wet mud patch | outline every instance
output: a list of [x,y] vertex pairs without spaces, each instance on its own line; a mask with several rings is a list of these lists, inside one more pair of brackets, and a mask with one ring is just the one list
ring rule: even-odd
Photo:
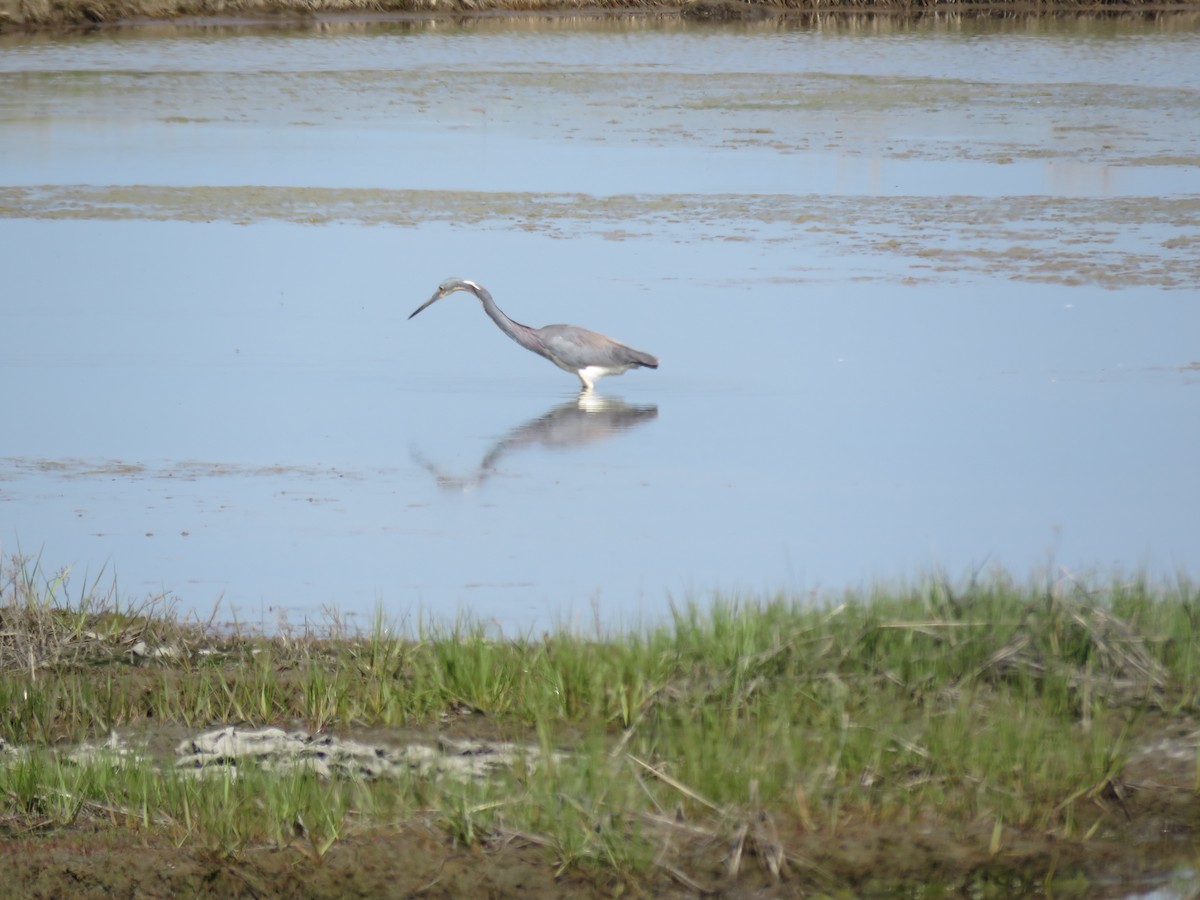
[[[123,69],[77,69],[22,72],[11,93],[37,98],[64,121],[129,117],[132,108],[143,121],[179,130],[268,122],[283,132],[359,121],[411,129],[435,110],[460,108],[468,96],[472,113],[485,113],[489,128],[546,141],[569,141],[616,147],[627,143],[686,152],[698,146],[716,150],[761,149],[788,156],[819,148],[855,159],[998,162],[1053,160],[1071,164],[1132,167],[1183,166],[1196,159],[1187,123],[1197,116],[1200,100],[1191,89],[1157,84],[1088,83],[1085,79],[1027,83],[1022,77],[998,79],[993,71],[969,80],[954,62],[926,61],[927,73],[874,71],[840,72],[841,62],[822,60],[800,71],[766,71],[749,59],[713,63],[736,71],[688,72],[661,59],[623,66],[589,50],[555,62],[482,59],[468,66],[433,65],[393,68],[323,66],[317,71],[288,71],[286,79],[269,71],[196,70],[188,61],[147,74]],[[0,120],[21,128],[30,125],[29,102],[0,107]],[[447,127],[467,141],[475,136],[474,117],[449,119]],[[902,116],[904,127],[880,130],[878,121]],[[185,92],[190,100],[185,115],[169,99]],[[542,116],[535,110],[552,108],[555,116]],[[0,70],[0,86],[11,76]],[[65,77],[73,90],[60,90]]]
[[748,239],[767,241],[823,240],[865,254],[901,257],[908,265],[890,278],[944,278],[965,272],[1056,284],[1087,284],[1110,288],[1149,286],[1180,289],[1200,286],[1200,257],[1193,251],[1200,236],[1200,197],[1062,198],[1036,195],[1011,197],[865,197],[691,194],[597,196],[573,194],[257,187],[49,186],[0,188],[0,216],[11,218],[121,220],[257,222],[280,221],[299,224],[413,227],[430,222],[485,228],[517,228],[561,238],[588,234],[626,242],[669,233],[675,240]]
[[[202,897],[225,898],[311,897],[316,898],[380,897],[559,896],[575,879],[556,879],[541,847],[513,845],[494,855],[447,845],[435,829],[417,822],[383,832],[362,834],[314,862],[297,851],[258,847],[249,849],[235,860],[216,852],[180,848],[158,836],[79,827],[34,841],[0,841],[0,858],[8,873],[7,884],[13,895],[31,898],[138,896],[146,898]],[[582,895],[600,896],[604,892],[592,891]]]
[[66,479],[135,480],[148,479],[192,482],[212,478],[261,478],[274,477],[311,480],[357,480],[388,473],[389,469],[378,469],[367,472],[343,468],[284,464],[252,465],[216,461],[186,460],[156,464],[140,461],[70,458],[53,459],[34,457],[0,457],[0,480],[10,480],[35,475],[47,475]]

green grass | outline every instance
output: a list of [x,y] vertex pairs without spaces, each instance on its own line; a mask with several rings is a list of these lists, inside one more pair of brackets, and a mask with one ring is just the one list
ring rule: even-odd
[[[317,862],[349,835],[378,832],[420,817],[452,844],[481,847],[516,834],[551,854],[558,871],[605,871],[626,879],[659,867],[688,882],[681,861],[707,853],[711,870],[734,872],[743,858],[793,870],[819,886],[823,869],[802,855],[802,835],[834,839],[860,828],[934,821],[997,854],[1020,832],[1086,843],[1120,831],[1122,771],[1148,725],[1186,716],[1198,702],[1200,590],[1188,582],[1154,587],[1141,580],[1093,587],[1065,580],[1025,585],[1000,577],[955,586],[936,578],[916,587],[842,596],[814,606],[811,598],[746,596],[677,606],[666,626],[602,638],[561,631],[535,640],[498,640],[476,622],[424,627],[417,637],[396,637],[381,614],[366,633],[251,635],[181,621],[161,602],[123,609],[111,590],[69,597],[63,576],[43,577],[36,562],[12,561],[0,592],[0,734],[11,747],[0,759],[0,834],[25,837],[90,821],[119,829],[150,830],[228,859],[257,846],[288,847]],[[562,753],[481,781],[430,777],[320,779],[310,771],[277,772],[250,764],[203,777],[175,769],[169,756],[78,761],[69,751],[81,741],[181,727],[198,730],[229,723],[338,732],[393,730],[397,741],[432,740],[449,729]]]

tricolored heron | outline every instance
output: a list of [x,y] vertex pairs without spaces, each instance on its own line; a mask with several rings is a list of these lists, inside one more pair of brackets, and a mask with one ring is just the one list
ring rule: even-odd
[[410,319],[438,300],[458,291],[473,293],[481,302],[484,310],[503,332],[523,347],[546,358],[561,368],[576,375],[582,382],[584,391],[591,391],[597,379],[603,376],[620,374],[634,367],[658,368],[658,358],[579,326],[557,324],[534,328],[515,322],[499,309],[489,292],[477,283],[459,278],[448,278],[440,284],[433,296],[409,315]]

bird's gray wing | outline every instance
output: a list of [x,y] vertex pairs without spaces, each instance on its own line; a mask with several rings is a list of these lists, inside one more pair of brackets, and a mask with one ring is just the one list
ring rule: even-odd
[[567,325],[550,325],[538,330],[546,349],[563,364],[572,368],[583,368],[589,366],[612,367],[644,366],[656,368],[659,361],[651,355],[637,350],[591,330],[577,326]]

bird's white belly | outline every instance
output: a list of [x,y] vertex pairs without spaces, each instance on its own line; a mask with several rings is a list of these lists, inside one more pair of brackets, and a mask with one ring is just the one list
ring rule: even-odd
[[604,376],[621,374],[629,367],[625,366],[610,367],[594,366],[588,366],[577,371],[587,380],[591,381]]

